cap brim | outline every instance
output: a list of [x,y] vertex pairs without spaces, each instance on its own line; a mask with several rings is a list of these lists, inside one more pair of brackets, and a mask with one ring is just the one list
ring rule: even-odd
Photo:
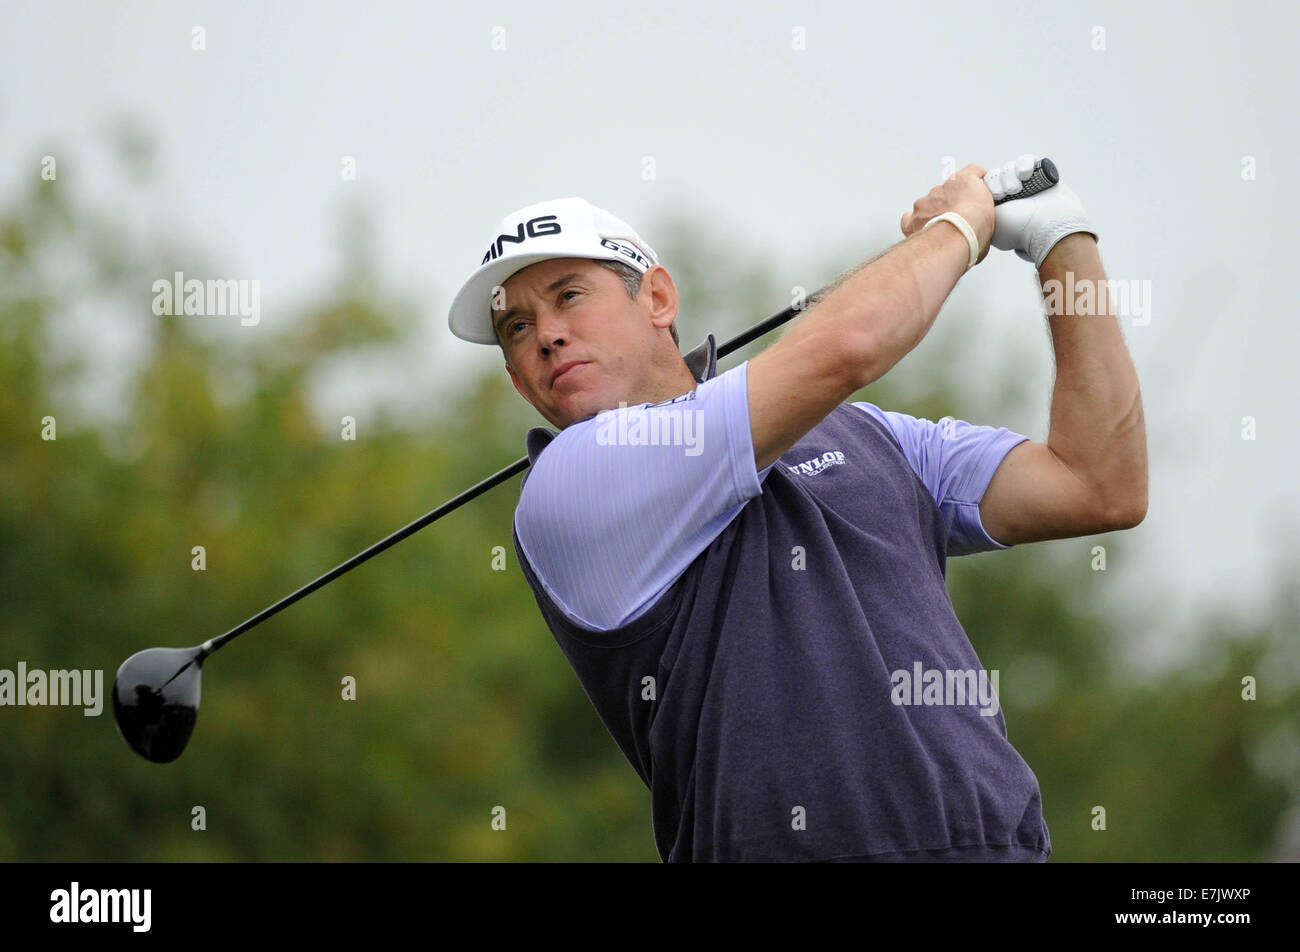
[[500,259],[485,266],[470,277],[454,298],[449,309],[448,326],[454,335],[469,342],[491,345],[499,344],[492,325],[491,304],[492,290],[520,270],[538,262],[562,258],[580,258],[588,260],[626,261],[622,256],[612,252],[606,255],[594,254],[591,248],[576,251],[554,250],[544,253],[523,254]]
[[503,284],[515,273],[535,263],[558,258],[573,257],[591,258],[590,253],[580,254],[556,253],[552,252],[517,255],[490,263],[472,276],[455,296],[449,310],[448,326],[454,335],[467,341],[493,346],[499,343],[493,328],[491,312],[492,289]]

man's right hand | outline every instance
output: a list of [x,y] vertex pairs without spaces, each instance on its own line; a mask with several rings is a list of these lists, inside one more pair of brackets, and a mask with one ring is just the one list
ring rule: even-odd
[[909,237],[934,218],[946,212],[954,212],[962,216],[974,229],[980,248],[977,264],[988,254],[996,222],[993,196],[984,180],[987,170],[971,163],[913,203],[913,210],[903,215],[900,224],[903,234]]

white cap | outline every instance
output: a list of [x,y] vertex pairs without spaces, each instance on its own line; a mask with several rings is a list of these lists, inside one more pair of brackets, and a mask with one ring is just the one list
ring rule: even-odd
[[470,342],[492,345],[498,344],[493,328],[491,307],[494,288],[503,285],[511,275],[536,262],[558,258],[576,258],[618,260],[644,273],[659,262],[656,253],[630,226],[607,211],[576,196],[537,203],[508,214],[495,229],[479,266],[464,283],[452,302],[449,313],[449,327],[454,335]]

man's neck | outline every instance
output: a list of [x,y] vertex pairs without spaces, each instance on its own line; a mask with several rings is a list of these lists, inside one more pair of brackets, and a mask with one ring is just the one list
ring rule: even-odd
[[572,421],[569,425],[591,419],[600,413],[623,406],[638,406],[642,404],[656,404],[668,401],[696,389],[699,385],[685,363],[681,361],[679,365],[681,372],[680,376],[643,391],[634,398],[623,398],[618,406],[611,406],[594,411],[581,419]]

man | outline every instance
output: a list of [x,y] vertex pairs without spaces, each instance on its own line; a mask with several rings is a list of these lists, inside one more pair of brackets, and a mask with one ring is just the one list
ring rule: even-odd
[[527,436],[529,463],[514,520],[515,549],[541,612],[608,730],[651,791],[655,840],[664,861],[1044,861],[1052,850],[1035,775],[1011,745],[989,679],[953,611],[944,582],[945,557],[1135,526],[1146,509],[1145,437],[1136,376],[1114,317],[1051,317],[1057,369],[1048,442],[959,420],[940,425],[846,399],[885,373],[924,337],[959,277],[995,244],[1036,263],[1040,278],[1105,281],[1092,228],[1076,195],[1063,185],[995,208],[993,195],[1019,191],[1036,157],[1025,156],[992,173],[971,164],[917,201],[900,223],[906,239],[827,289],[778,342],[719,375],[713,337],[683,359],[675,336],[678,290],[651,248],[626,223],[577,197],[536,204],[506,216],[451,308],[449,326],[462,339],[501,346],[515,388],[556,430],[536,426]]

